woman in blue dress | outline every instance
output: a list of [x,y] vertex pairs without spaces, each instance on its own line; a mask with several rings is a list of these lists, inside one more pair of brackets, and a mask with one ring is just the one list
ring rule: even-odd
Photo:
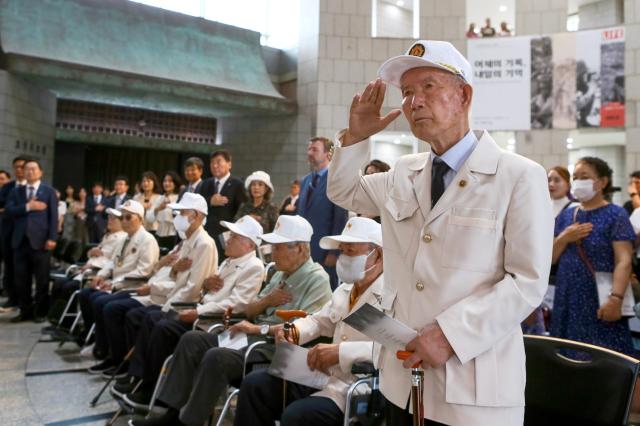
[[[552,318],[551,335],[601,346],[630,355],[635,356],[627,318],[621,317],[622,300],[630,278],[633,242],[637,238],[624,208],[606,202],[605,195],[610,192],[612,171],[604,160],[592,157],[584,157],[577,162],[573,175],[573,193],[580,202],[579,206],[565,209],[556,219],[555,234],[553,249],[553,263],[558,265],[555,296]],[[591,263],[593,271],[604,272],[613,272],[613,288],[607,300],[599,302],[595,278],[587,263]],[[585,258],[581,256],[577,245],[582,245]]]

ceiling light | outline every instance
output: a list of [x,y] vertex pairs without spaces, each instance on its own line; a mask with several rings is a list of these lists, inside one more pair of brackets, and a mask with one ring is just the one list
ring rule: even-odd
[[502,12],[506,12],[507,10],[507,6],[505,5],[500,5],[499,7],[499,11]]

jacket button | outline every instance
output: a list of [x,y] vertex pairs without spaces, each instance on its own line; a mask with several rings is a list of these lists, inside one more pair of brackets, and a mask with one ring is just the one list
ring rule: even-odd
[[433,239],[431,235],[429,234],[424,234],[422,238],[425,243],[430,243],[432,240]]
[[424,288],[424,284],[420,282],[416,283],[416,288],[418,291],[422,291]]
[[348,340],[347,339],[347,336],[346,335],[342,335],[341,339],[344,341]]

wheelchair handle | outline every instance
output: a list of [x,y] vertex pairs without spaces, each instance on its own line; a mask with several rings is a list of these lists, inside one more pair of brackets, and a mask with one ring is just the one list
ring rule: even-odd
[[279,317],[285,322],[289,322],[294,318],[303,318],[307,316],[306,312],[302,310],[277,310],[276,309],[275,314]]

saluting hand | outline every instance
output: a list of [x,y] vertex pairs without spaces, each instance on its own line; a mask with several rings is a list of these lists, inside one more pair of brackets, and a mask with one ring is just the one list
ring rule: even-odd
[[207,291],[212,292],[216,292],[223,288],[224,284],[224,280],[218,275],[214,275],[210,277],[209,277],[204,280],[203,284]]
[[386,89],[386,85],[379,79],[368,84],[362,94],[356,94],[353,98],[350,108],[349,123],[349,127],[342,140],[342,146],[348,146],[368,138],[384,129],[401,114],[401,109],[394,109],[385,116],[381,116],[381,109],[384,99]]
[[594,226],[588,222],[586,223],[574,223],[569,226],[560,234],[559,238],[564,239],[568,243],[573,243],[583,239],[587,237],[591,232]]
[[29,211],[41,211],[47,209],[47,204],[34,198],[27,202],[27,207]]

